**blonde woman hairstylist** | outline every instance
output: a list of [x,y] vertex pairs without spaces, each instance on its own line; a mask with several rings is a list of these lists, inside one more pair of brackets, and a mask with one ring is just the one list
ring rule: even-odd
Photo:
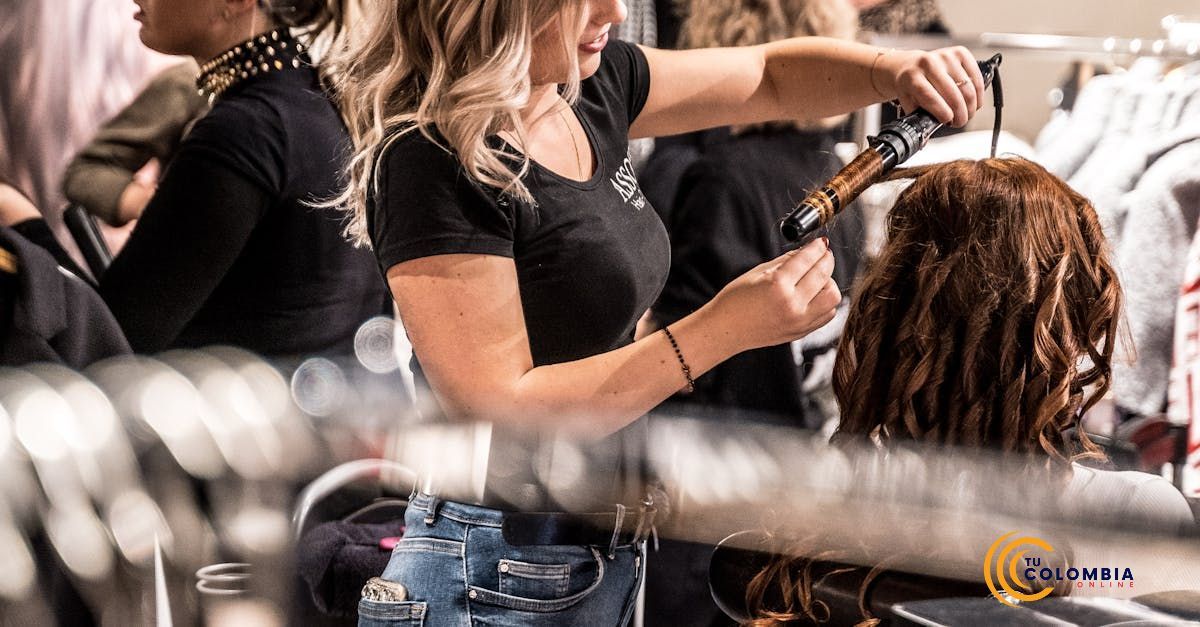
[[384,0],[365,15],[368,31],[329,65],[356,150],[344,199],[353,211],[348,234],[373,247],[412,342],[420,374],[449,418],[493,421],[496,426],[492,457],[505,463],[505,473],[489,473],[485,494],[471,502],[419,493],[406,514],[406,532],[384,574],[366,586],[359,616],[362,625],[621,625],[628,621],[642,567],[637,485],[620,458],[593,466],[581,488],[594,502],[565,516],[558,493],[530,491],[535,473],[503,443],[514,430],[567,430],[596,436],[595,451],[616,440],[627,442],[638,418],[720,362],[739,352],[796,340],[829,321],[841,296],[830,276],[834,261],[823,240],[769,260],[733,281],[698,312],[635,342],[632,330],[662,288],[670,263],[665,229],[642,195],[627,157],[628,140],[724,125],[827,117],[896,97],[906,109],[922,106],[944,121],[963,126],[976,109],[984,87],[976,64],[963,47],[926,52],[892,52],[845,41],[806,37],[742,48],[660,51],[609,40],[609,29],[626,17],[620,0]]

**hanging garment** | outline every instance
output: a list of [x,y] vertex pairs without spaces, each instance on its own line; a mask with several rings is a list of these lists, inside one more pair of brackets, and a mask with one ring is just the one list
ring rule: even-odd
[[1077,171],[1100,140],[1103,135],[1114,107],[1114,103],[1123,85],[1121,77],[1107,75],[1092,78],[1080,93],[1073,110],[1062,122],[1047,126],[1036,140],[1037,161],[1052,173],[1066,180]]
[[1168,413],[1169,418],[1174,422],[1188,425],[1187,452],[1181,487],[1184,495],[1193,498],[1200,497],[1200,237],[1194,237],[1187,256],[1187,267],[1176,311],[1174,337],[1174,360],[1170,375]]
[[1118,233],[1124,216],[1119,214],[1120,197],[1133,188],[1147,166],[1148,153],[1153,142],[1159,141],[1163,130],[1158,127],[1166,106],[1167,93],[1159,84],[1139,84],[1131,86],[1122,102],[1132,110],[1128,118],[1121,112],[1119,123],[1102,139],[1090,157],[1070,180],[1071,186],[1091,200],[1103,225],[1110,234]]
[[[1139,130],[1135,115],[1141,100],[1147,93],[1149,86],[1138,81],[1129,80],[1117,93],[1111,104],[1111,111],[1098,141],[1087,154],[1086,158],[1070,177],[1064,177],[1071,186],[1096,204],[1093,189],[1094,181],[1108,174],[1109,168],[1120,156]],[[1113,203],[1097,205],[1097,214],[1107,235],[1112,238],[1120,232],[1121,226]]]
[[657,47],[658,43],[657,29],[656,8],[654,0],[626,0],[627,16],[624,22],[615,26],[618,38],[629,42],[651,47]]
[[1126,216],[1115,245],[1117,266],[1125,296],[1125,312],[1136,356],[1132,361],[1118,345],[1118,359],[1114,360],[1113,391],[1119,406],[1139,414],[1153,414],[1162,412],[1166,402],[1168,377],[1171,360],[1175,311],[1190,246],[1200,217],[1200,171],[1195,167],[1200,161],[1200,131],[1193,131],[1188,139],[1180,139],[1151,156],[1152,162],[1134,189],[1121,199],[1121,210]]
[[1131,116],[1117,124],[1120,128],[1105,136],[1070,182],[1072,186],[1091,200],[1109,236],[1114,237],[1123,231],[1125,215],[1121,197],[1134,188],[1156,155],[1162,153],[1164,145],[1177,143],[1177,131],[1183,118],[1199,113],[1200,100],[1191,97],[1200,91],[1200,79],[1174,74],[1167,79],[1134,80],[1129,87],[1124,105],[1133,107]]

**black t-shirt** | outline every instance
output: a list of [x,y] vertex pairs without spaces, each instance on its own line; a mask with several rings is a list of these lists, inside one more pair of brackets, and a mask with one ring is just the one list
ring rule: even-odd
[[[417,131],[409,131],[385,146],[380,161],[377,195],[368,201],[368,228],[382,270],[408,260],[440,254],[471,253],[513,258],[534,365],[554,364],[596,355],[631,343],[636,322],[656,299],[666,279],[670,252],[665,228],[639,188],[628,155],[628,128],[645,103],[649,88],[649,70],[642,51],[629,44],[612,40],[603,52],[598,73],[582,82],[580,100],[573,107],[594,149],[595,174],[588,182],[566,179],[534,163],[524,181],[537,203],[534,207],[474,182],[453,155]],[[515,504],[528,507],[538,500],[531,498]],[[493,457],[500,439],[493,437]]]
[[349,137],[332,103],[325,97],[313,67],[286,68],[260,76],[227,90],[181,144],[130,239],[99,282],[99,290],[137,352],[224,343],[272,356],[351,352],[356,329],[369,317],[390,311],[390,301],[368,251],[354,249],[342,235],[342,215],[331,209],[315,208],[312,203],[335,195],[348,151]]

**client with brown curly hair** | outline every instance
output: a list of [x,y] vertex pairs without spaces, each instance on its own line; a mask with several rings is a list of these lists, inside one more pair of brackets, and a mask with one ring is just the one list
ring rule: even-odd
[[893,177],[914,179],[889,213],[886,244],[859,288],[839,350],[833,381],[842,417],[834,441],[871,438],[990,448],[1066,465],[1074,457],[1099,452],[1083,433],[1074,446],[1063,435],[1108,389],[1122,293],[1095,213],[1089,202],[1035,163],[1017,158],[945,163],[904,170]]
[[[888,215],[886,244],[859,285],[839,348],[833,382],[842,417],[832,441],[840,445],[860,444],[890,450],[914,444],[991,450],[1036,472],[1045,471],[1061,494],[1053,497],[1065,517],[1098,510],[1113,523],[1172,532],[1194,521],[1182,495],[1163,478],[1143,473],[1096,470],[1073,463],[1081,458],[1104,456],[1078,427],[1080,416],[1108,391],[1123,294],[1095,211],[1089,202],[1039,165],[1020,158],[1004,158],[944,163],[896,171],[891,178],[912,180]],[[811,577],[791,575],[796,569],[809,574],[813,559],[779,558],[750,584],[750,606],[758,608],[756,624],[817,620]],[[782,607],[762,601],[782,594]]]

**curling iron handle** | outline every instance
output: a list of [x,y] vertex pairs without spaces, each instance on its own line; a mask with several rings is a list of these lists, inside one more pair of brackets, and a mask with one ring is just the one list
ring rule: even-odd
[[[945,125],[925,109],[919,108],[909,114],[884,125],[876,137],[869,138],[873,148],[875,143],[884,143],[895,152],[895,160],[887,166],[882,174],[905,162],[914,154],[924,147],[932,135]],[[999,64],[1002,58],[999,53],[985,61],[977,61],[986,88],[991,87]]]
[[[824,187],[811,193],[780,222],[781,234],[790,242],[797,242],[816,231],[851,202],[863,191],[896,166],[904,162],[923,147],[933,133],[944,125],[922,108],[883,126],[877,136],[869,138],[869,146],[831,179]],[[986,86],[991,86],[1002,58],[999,53],[985,61],[977,61]]]

